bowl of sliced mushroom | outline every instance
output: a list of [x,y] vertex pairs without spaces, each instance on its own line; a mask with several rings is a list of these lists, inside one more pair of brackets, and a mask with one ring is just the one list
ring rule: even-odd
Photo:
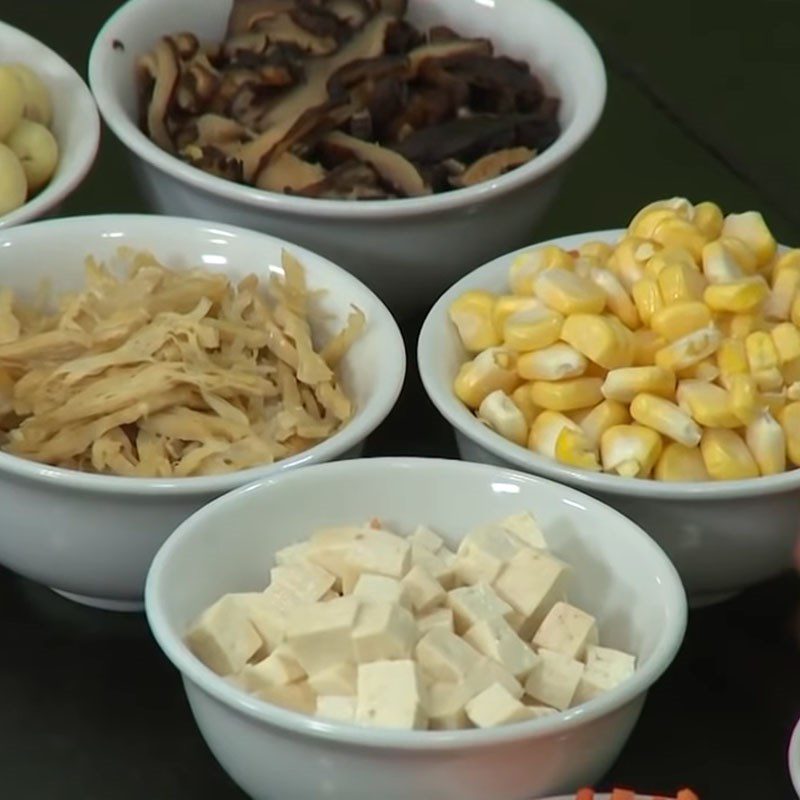
[[490,7],[475,0],[236,0],[232,2],[131,0],[110,18],[95,41],[90,60],[90,83],[103,118],[130,153],[148,202],[158,212],[223,220],[279,235],[334,258],[373,288],[397,312],[420,310],[456,279],[485,260],[529,240],[532,227],[555,197],[564,165],[593,131],[605,104],[605,74],[599,54],[581,26],[548,0],[499,0]]

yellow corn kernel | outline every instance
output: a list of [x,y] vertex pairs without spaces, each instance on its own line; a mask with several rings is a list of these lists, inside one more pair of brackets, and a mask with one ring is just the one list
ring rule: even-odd
[[696,205],[694,209],[694,214],[692,218],[693,223],[709,241],[718,238],[722,230],[724,219],[723,214],[719,206],[712,202],[705,201]]
[[709,283],[725,283],[745,278],[745,271],[732,254],[719,240],[706,244],[702,251],[702,261],[703,273]]
[[710,326],[693,332],[671,343],[657,352],[656,357],[656,365],[675,372],[688,368],[714,354],[718,348],[722,338],[719,331],[716,327]]
[[764,305],[764,314],[767,319],[776,320],[786,320],[790,318],[793,304],[800,288],[800,266],[790,266],[783,269],[773,276],[772,289]]
[[518,358],[517,369],[521,377],[527,380],[542,380],[551,381],[579,377],[586,372],[588,362],[585,356],[566,343],[558,342],[550,346],[536,351],[523,354]]
[[800,402],[792,402],[784,407],[779,413],[778,418],[786,438],[786,447],[788,459],[794,466],[800,466]]
[[633,419],[640,424],[653,429],[673,440],[690,447],[699,444],[702,433],[701,428],[690,416],[671,401],[653,394],[643,393],[636,396],[630,405],[630,413]]
[[757,464],[745,442],[735,431],[721,428],[710,428],[703,433],[700,448],[706,468],[712,480],[734,480],[758,477],[759,471]]
[[735,428],[740,427],[742,423],[732,410],[729,393],[723,388],[711,383],[697,380],[683,380],[678,383],[676,396],[679,407],[692,417],[698,424],[709,427],[720,428]]
[[722,232],[723,237],[732,237],[743,241],[755,255],[759,265],[768,263],[774,257],[777,247],[777,243],[760,213],[755,211],[749,211],[741,214],[729,214],[724,220]]
[[637,329],[640,325],[640,318],[635,305],[620,280],[608,269],[596,267],[590,270],[589,277],[606,295],[606,304],[610,312],[617,316],[629,329]]
[[604,471],[613,472],[625,477],[644,478],[648,477],[660,455],[663,446],[661,436],[655,430],[636,424],[613,426],[604,432],[601,438],[601,458]]
[[479,420],[506,439],[522,446],[526,444],[529,431],[528,423],[523,413],[503,390],[496,390],[485,397],[479,406],[477,415]]
[[661,223],[678,218],[674,209],[663,207],[652,207],[643,209],[634,218],[629,226],[628,231],[629,235],[649,239],[654,239],[655,232]]
[[761,403],[773,416],[777,418],[777,416],[786,405],[788,401],[787,392],[784,388],[776,391],[764,391],[760,393],[759,398]]
[[668,305],[687,301],[700,300],[706,287],[706,281],[702,274],[695,266],[684,263],[671,263],[659,272],[657,280],[663,302]]
[[736,339],[744,339],[750,334],[756,331],[766,330],[766,325],[763,316],[759,313],[731,314],[727,321],[726,332],[726,336]]
[[728,388],[729,409],[742,424],[749,424],[759,413],[762,407],[762,401],[758,390],[758,386],[754,377],[748,373],[738,373],[729,375]]
[[795,382],[790,385],[785,390],[787,401],[793,401],[800,400],[800,382]]
[[647,328],[641,328],[633,331],[634,343],[634,355],[633,366],[645,366],[654,364],[656,354],[662,347],[666,346],[667,342],[664,338]]
[[670,342],[678,340],[700,329],[706,328],[712,324],[712,315],[710,310],[704,303],[696,301],[680,302],[665,306],[654,313],[651,318],[650,323],[652,330]]
[[534,294],[550,308],[565,315],[576,313],[601,313],[605,306],[606,300],[604,291],[589,280],[580,276],[573,272],[562,268],[552,268],[541,273],[534,282]]
[[703,295],[703,299],[710,308],[717,312],[748,313],[757,308],[769,295],[769,288],[765,280],[759,275],[750,276],[728,283],[719,283],[708,286]]
[[602,379],[582,377],[560,381],[535,381],[531,387],[531,398],[534,404],[546,410],[561,411],[569,411],[589,407],[601,402],[603,398],[601,390]]
[[713,356],[691,366],[679,372],[677,377],[680,379],[694,379],[702,381],[714,382],[720,377],[720,372]]
[[556,443],[559,435],[564,428],[580,432],[580,427],[568,417],[558,412],[545,410],[540,413],[532,423],[529,436],[528,445],[529,449],[554,460]]
[[623,366],[629,366],[633,359],[633,334],[614,317],[607,315],[574,314],[567,317],[561,332],[561,338],[593,362],[605,369],[612,369]]
[[723,248],[734,260],[745,273],[752,274],[758,271],[758,261],[755,254],[742,240],[732,237],[721,236],[718,241]]
[[507,348],[495,347],[483,351],[472,360],[462,365],[454,381],[454,390],[457,397],[470,408],[477,409],[486,396],[499,389],[507,393],[512,392],[520,382],[516,369],[516,354]]
[[749,373],[749,365],[744,341],[741,339],[727,338],[722,341],[716,354],[717,363],[720,371],[722,384],[729,388],[728,383],[732,375]]
[[608,267],[620,280],[627,291],[631,292],[634,285],[644,277],[644,266],[655,254],[659,248],[649,240],[637,237],[630,236],[623,239],[614,250],[607,263]]
[[626,403],[631,402],[636,395],[643,393],[653,394],[668,398],[672,398],[675,394],[676,380],[674,373],[670,371],[657,366],[641,366],[614,369],[608,372],[602,386],[602,393],[606,399]]
[[699,446],[687,447],[677,442],[671,442],[665,446],[661,456],[656,464],[654,476],[657,480],[673,482],[701,482],[710,480]]
[[781,367],[777,350],[770,335],[762,331],[757,331],[748,335],[745,340],[745,345],[750,372],[756,374],[763,371]]
[[769,333],[778,355],[779,361],[783,365],[800,357],[800,331],[793,323],[787,322],[776,325]]
[[590,410],[584,413],[579,423],[584,432],[595,445],[598,445],[604,432],[614,426],[627,424],[631,419],[627,406],[619,402],[611,400],[605,400]]
[[791,384],[800,381],[800,359],[795,359],[782,365],[782,372],[785,384]]
[[495,329],[501,336],[502,334],[506,320],[512,315],[516,313],[533,309],[542,308],[543,304],[536,298],[532,296],[506,295],[502,295],[496,298],[493,308],[492,315],[492,319]]
[[596,445],[581,431],[576,431],[563,426],[558,436],[555,447],[555,457],[559,462],[575,467],[592,471],[600,471],[601,467],[599,462]]
[[632,290],[632,296],[636,309],[643,324],[650,325],[653,315],[663,308],[664,304],[658,284],[655,280],[644,278],[634,284]]
[[666,214],[657,218],[659,222],[665,216],[676,216],[687,220],[692,219],[694,212],[693,205],[685,198],[673,197],[652,202],[638,211],[629,224],[628,233],[632,235],[646,235],[634,233],[640,227],[645,230],[647,239],[652,233],[653,225],[647,226],[645,219],[652,219],[653,212],[662,211]]
[[475,290],[466,292],[454,301],[449,310],[449,316],[456,328],[463,345],[470,352],[475,353],[500,344],[501,340],[494,326],[492,319],[492,311],[495,303],[494,296],[488,291]]
[[515,257],[509,269],[509,281],[512,292],[519,295],[533,295],[533,285],[536,278],[540,273],[548,269],[555,268],[571,269],[573,265],[573,258],[568,252],[559,247],[552,245],[546,245],[520,254]]
[[614,246],[606,242],[595,240],[585,242],[578,247],[578,251],[581,257],[593,259],[602,264],[607,262],[614,250]]
[[665,247],[682,247],[688,250],[698,261],[702,256],[703,247],[707,244],[707,239],[693,223],[685,219],[676,216],[665,219],[657,224],[651,238],[658,243]]
[[685,248],[679,247],[667,247],[657,252],[648,261],[645,266],[645,270],[646,276],[656,279],[665,268],[681,264],[699,273],[699,267],[690,251]]
[[596,268],[601,268],[602,264],[595,259],[584,256],[579,256],[575,258],[574,267],[574,272],[579,278],[590,280],[591,278],[591,271]]
[[745,434],[745,441],[757,465],[761,475],[771,475],[783,472],[786,468],[786,439],[783,429],[768,411],[764,411],[748,424]]
[[782,253],[777,253],[771,264],[771,275],[775,278],[779,272],[788,267],[795,268],[800,268],[800,248],[785,251]]
[[511,394],[511,399],[524,415],[529,426],[537,416],[540,410],[533,402],[530,395],[530,383],[523,383],[514,390]]
[[520,352],[534,350],[546,347],[556,342],[559,338],[564,320],[562,315],[550,309],[542,307],[516,312],[506,319],[503,329],[503,338],[506,346]]

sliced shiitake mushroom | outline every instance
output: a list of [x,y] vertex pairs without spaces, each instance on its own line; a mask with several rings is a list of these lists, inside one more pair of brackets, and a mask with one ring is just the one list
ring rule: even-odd
[[319,183],[325,179],[327,172],[319,165],[308,162],[289,152],[285,152],[262,170],[257,179],[256,186],[269,191],[297,193],[302,191],[307,187]]
[[535,151],[525,147],[515,147],[492,152],[480,158],[471,164],[459,175],[451,179],[452,185],[459,187],[472,186],[485,181],[493,179],[512,169],[530,161],[536,155]]

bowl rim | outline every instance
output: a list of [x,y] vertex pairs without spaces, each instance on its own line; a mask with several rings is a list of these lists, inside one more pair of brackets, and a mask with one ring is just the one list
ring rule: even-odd
[[113,50],[108,44],[130,19],[141,17],[141,7],[159,0],[128,0],[106,20],[95,39],[89,55],[89,84],[103,120],[130,152],[174,180],[224,200],[282,214],[343,219],[402,218],[446,211],[503,196],[531,182],[543,179],[565,162],[584,144],[596,127],[604,109],[607,93],[607,77],[600,52],[584,28],[571,16],[551,0],[527,0],[526,7],[531,15],[548,14],[571,38],[570,44],[590,66],[585,76],[575,82],[577,95],[575,115],[551,146],[529,162],[496,179],[478,185],[420,198],[405,198],[369,201],[356,201],[295,197],[236,183],[214,176],[182,162],[153,143],[126,114],[110,86],[110,71],[107,66]]
[[[536,476],[510,469],[454,459],[407,457],[382,457],[318,464],[305,470],[275,475],[236,490],[210,503],[185,520],[165,541],[151,563],[145,586],[145,612],[154,638],[183,678],[230,709],[256,721],[297,734],[338,743],[373,748],[406,750],[421,749],[443,750],[490,746],[538,735],[561,733],[615,711],[643,696],[674,660],[684,638],[688,615],[685,590],[675,567],[662,549],[636,524],[609,506],[570,487]],[[233,514],[240,498],[252,492],[267,493],[283,483],[307,479],[309,470],[358,474],[366,463],[371,470],[426,470],[436,473],[444,470],[482,475],[497,481],[510,481],[529,486],[534,484],[601,514],[636,536],[660,566],[658,581],[663,590],[667,623],[660,639],[649,659],[632,677],[605,694],[586,703],[553,716],[490,729],[475,729],[451,731],[402,731],[372,728],[326,720],[302,713],[287,710],[252,697],[214,673],[190,652],[180,637],[172,634],[161,600],[172,554],[195,535],[193,529],[208,511],[228,507]]]
[[445,336],[456,336],[448,317],[448,309],[457,296],[467,290],[495,286],[498,278],[505,275],[514,256],[544,245],[556,245],[570,250],[587,241],[600,240],[612,243],[625,233],[625,229],[608,229],[557,237],[529,245],[493,259],[466,275],[450,287],[433,305],[422,326],[417,345],[417,360],[423,386],[429,398],[439,412],[459,434],[515,467],[591,492],[645,499],[700,501],[744,498],[795,491],[800,487],[800,468],[775,475],[739,480],[714,482],[664,482],[623,477],[587,471],[566,466],[513,443],[478,422],[472,413],[456,399],[451,386],[444,380],[440,367],[441,346]]
[[800,798],[800,719],[798,719],[792,733],[788,749],[788,764],[791,781],[798,798]]
[[406,351],[401,332],[393,315],[377,295],[357,278],[325,257],[273,235],[227,224],[191,218],[141,214],[101,214],[42,220],[0,231],[0,245],[16,240],[36,242],[38,237],[49,235],[49,229],[84,226],[98,232],[108,226],[135,226],[174,229],[178,227],[198,233],[207,230],[257,243],[266,240],[281,248],[286,248],[303,263],[315,261],[321,274],[332,276],[335,282],[342,282],[352,296],[368,302],[373,308],[373,334],[382,341],[387,369],[386,380],[375,381],[373,393],[347,424],[327,439],[300,453],[273,463],[221,475],[178,478],[143,478],[86,473],[41,463],[0,451],[0,477],[5,474],[29,480],[55,483],[62,489],[118,495],[181,496],[225,492],[262,478],[308,464],[333,459],[355,447],[377,428],[395,406],[405,380],[406,370]]
[[66,78],[74,84],[76,95],[70,114],[80,115],[81,135],[80,140],[74,148],[75,160],[71,172],[54,175],[50,182],[37,194],[18,208],[0,216],[0,231],[31,221],[47,213],[67,198],[82,182],[94,164],[100,146],[100,116],[93,96],[87,85],[76,70],[57,52],[26,32],[0,20],[0,39],[6,35],[17,38],[34,52],[44,50],[64,74]]

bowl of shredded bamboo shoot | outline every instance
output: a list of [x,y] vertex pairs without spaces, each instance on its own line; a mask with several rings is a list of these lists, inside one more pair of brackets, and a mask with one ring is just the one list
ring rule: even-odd
[[75,599],[118,609],[139,605],[149,560],[172,529],[197,508],[226,491],[283,470],[354,454],[393,407],[404,378],[405,356],[400,332],[385,305],[354,277],[317,255],[263,234],[184,219],[138,216],[102,216],[48,221],[11,230],[0,235],[0,563]]

